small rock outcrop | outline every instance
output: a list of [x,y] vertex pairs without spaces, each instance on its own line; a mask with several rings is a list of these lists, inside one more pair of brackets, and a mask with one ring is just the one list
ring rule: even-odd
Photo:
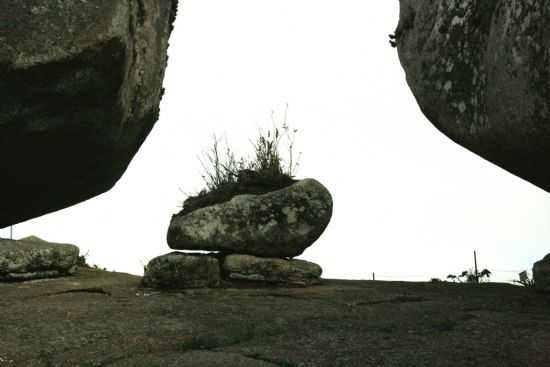
[[213,256],[205,254],[194,254],[177,252],[173,252],[168,254],[159,256],[151,260],[147,265],[144,276],[142,280],[142,285],[146,287],[167,289],[168,288],[198,288],[217,287],[220,283],[220,267],[218,259]]
[[79,253],[79,247],[72,245],[47,242],[33,236],[17,240],[0,239],[0,281],[17,281],[56,277],[58,276],[69,275],[75,272]]
[[394,36],[401,63],[406,73],[407,81],[423,113],[437,128],[454,141],[484,158],[545,190],[550,192],[550,151],[549,146],[550,128],[550,14],[547,1],[465,0],[400,0],[400,20]]
[[225,257],[222,264],[222,270],[230,280],[239,280],[298,285],[305,286],[319,283],[322,270],[320,266],[314,263],[302,260],[291,260],[275,258],[264,258],[248,255],[233,254]]
[[550,253],[544,257],[544,258],[537,262],[533,266],[533,277],[535,288],[542,291],[550,291]]
[[163,93],[162,85],[167,58],[168,41],[176,11],[177,0],[97,0],[91,1],[9,0],[0,2],[0,164],[2,168],[0,183],[0,228],[78,203],[109,190],[121,176],[158,118],[160,100]]
[[239,195],[227,202],[198,209],[188,214],[173,216],[167,235],[168,244],[172,249],[218,251],[268,257],[293,257],[300,254],[317,240],[329,223],[332,213],[332,199],[330,193],[324,186],[314,179],[303,179],[285,188],[261,195]]

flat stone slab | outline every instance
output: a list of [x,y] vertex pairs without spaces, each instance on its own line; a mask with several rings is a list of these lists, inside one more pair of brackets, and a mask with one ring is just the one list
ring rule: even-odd
[[199,289],[168,292],[139,288],[140,276],[82,268],[74,276],[23,283],[0,283],[0,367],[90,367],[95,366],[132,367],[213,366],[263,367],[268,365],[312,367],[402,367],[409,366],[482,367],[550,366],[548,296],[526,287],[498,283],[470,284],[414,282],[354,281],[323,279],[322,284],[310,287],[255,287],[247,285],[231,288]]
[[305,286],[319,283],[322,270],[320,266],[314,263],[302,260],[290,260],[275,258],[264,258],[247,255],[232,254],[225,257],[222,266],[222,270],[230,280],[256,281],[270,283],[280,283],[292,285],[300,285]]
[[218,259],[214,256],[205,254],[192,254],[180,252],[174,252],[153,258],[147,265],[142,282],[143,286],[154,288],[198,288],[217,287],[220,283],[220,268]]
[[37,237],[32,236],[18,240],[0,239],[0,281],[9,281],[26,280],[55,277],[71,274],[75,272],[79,253],[79,247],[69,244],[51,243],[43,240]]
[[227,202],[202,208],[184,215],[174,215],[171,221],[167,237],[168,244],[172,249],[215,251],[270,257],[292,257],[297,256],[318,239],[330,222],[333,204],[330,192],[320,183],[313,179],[303,179],[285,188],[260,195],[239,195]]

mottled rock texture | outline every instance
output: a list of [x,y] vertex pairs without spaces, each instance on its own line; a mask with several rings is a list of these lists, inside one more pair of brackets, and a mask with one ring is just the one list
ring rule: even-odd
[[546,291],[550,291],[550,253],[544,257],[544,258],[537,262],[533,266],[533,278],[536,288],[540,290]]
[[245,285],[236,287],[162,292],[139,288],[140,276],[82,268],[72,277],[25,283],[0,283],[0,367],[11,367],[276,367],[550,367],[550,315],[547,295],[537,293],[528,288],[500,283],[485,283],[479,286],[445,282],[397,282],[323,279],[322,284],[310,287],[257,287]]
[[543,0],[520,1],[516,0],[400,0],[400,18],[396,33],[398,53],[407,77],[407,81],[426,117],[443,133],[459,144],[516,175],[550,192],[550,66],[550,2]]
[[167,237],[169,246],[174,249],[218,251],[272,257],[293,257],[300,254],[317,240],[329,223],[332,213],[332,198],[327,189],[314,179],[304,179],[286,188],[261,195],[239,195],[227,202],[198,209],[186,215],[174,216],[171,221]]
[[189,254],[177,252],[173,252],[168,254],[159,256],[151,260],[147,265],[142,282],[143,286],[154,288],[194,288],[217,287],[220,282],[220,267],[218,259],[211,255],[193,254]]
[[72,245],[47,242],[33,236],[18,240],[14,240],[0,239],[0,281],[8,281],[27,280],[53,277],[71,274],[75,271],[79,253],[79,247]]
[[0,178],[0,228],[18,222],[69,206],[104,192],[112,187],[122,174],[158,118],[164,72],[167,60],[166,51],[178,0],[95,0],[91,1],[73,0],[56,1],[44,0],[1,0],[0,6],[0,164],[2,171]]
[[264,258],[248,255],[233,254],[226,256],[222,263],[222,271],[231,280],[238,280],[261,282],[304,286],[319,283],[322,270],[320,266],[314,263],[302,260],[290,260],[274,258]]

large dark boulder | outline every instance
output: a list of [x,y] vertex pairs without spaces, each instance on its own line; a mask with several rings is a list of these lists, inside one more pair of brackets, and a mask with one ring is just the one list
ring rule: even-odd
[[1,0],[0,5],[0,163],[2,173],[0,177],[0,228],[18,222],[69,206],[104,192],[112,187],[123,173],[158,118],[164,72],[167,60],[166,51],[178,0],[95,0],[91,1],[71,0],[58,1],[42,0]]
[[533,278],[535,287],[539,290],[549,292],[550,290],[550,253],[542,259],[534,263],[533,268]]
[[550,190],[550,64],[550,2],[543,0],[524,1],[498,0],[485,1],[481,0],[400,0],[400,20],[395,34],[400,61],[406,73],[408,83],[426,117],[442,132],[456,142],[490,161],[546,190]]

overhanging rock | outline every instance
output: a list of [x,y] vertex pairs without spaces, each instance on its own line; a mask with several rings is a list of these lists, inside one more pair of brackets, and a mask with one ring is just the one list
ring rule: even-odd
[[92,1],[70,0],[59,1],[41,0],[1,0],[0,8],[0,228],[81,202],[110,189],[121,176],[158,118],[169,36],[176,13],[177,0],[96,0]]
[[400,18],[396,33],[396,42],[401,63],[407,75],[407,81],[426,117],[443,133],[459,144],[516,175],[550,192],[550,71],[550,2],[543,0],[524,1],[508,0],[400,0]]

